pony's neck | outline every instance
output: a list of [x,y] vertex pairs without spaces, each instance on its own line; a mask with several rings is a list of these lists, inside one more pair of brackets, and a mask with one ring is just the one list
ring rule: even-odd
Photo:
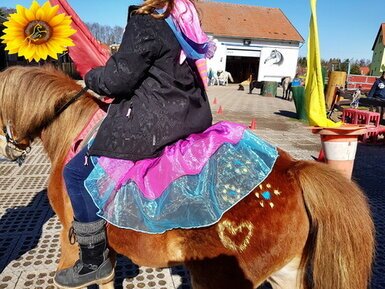
[[43,130],[40,137],[46,152],[53,165],[57,162],[62,162],[66,156],[73,142],[94,114],[99,108],[100,101],[87,94],[71,105],[64,111],[48,126]]

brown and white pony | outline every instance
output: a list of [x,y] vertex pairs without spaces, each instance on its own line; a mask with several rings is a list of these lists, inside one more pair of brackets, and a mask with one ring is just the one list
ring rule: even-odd
[[[205,228],[184,230],[174,229],[163,234],[153,235],[122,229],[109,225],[107,230],[109,245],[115,252],[125,255],[139,265],[154,267],[164,267],[183,264],[190,270],[193,289],[254,289],[266,280],[270,282],[273,288],[354,289],[366,289],[370,278],[374,247],[374,227],[366,199],[363,193],[356,185],[325,165],[314,162],[293,160],[285,151],[279,150],[280,155],[269,177],[250,194],[225,214],[217,224]],[[22,151],[36,137],[40,137],[52,165],[48,188],[48,195],[51,205],[62,223],[60,268],[71,267],[78,257],[78,247],[70,244],[67,236],[73,217],[71,205],[64,186],[62,176],[64,159],[73,141],[102,103],[89,94],[83,96],[56,117],[54,113],[82,88],[76,82],[53,68],[21,67],[11,67],[0,74],[0,125],[12,131],[15,146]],[[260,195],[267,191],[271,192],[271,202],[267,203]],[[1,147],[5,147],[4,133],[0,133],[2,137]],[[4,153],[16,148],[8,146]],[[112,288],[113,284],[108,284],[102,288]]]
[[290,76],[283,77],[281,83],[283,91],[283,94],[282,98],[286,100],[291,100],[290,93],[290,84],[292,80]]

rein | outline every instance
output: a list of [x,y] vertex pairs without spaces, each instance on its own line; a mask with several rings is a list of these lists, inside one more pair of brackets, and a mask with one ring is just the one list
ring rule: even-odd
[[[7,157],[13,161],[16,161],[21,166],[25,160],[27,154],[31,151],[30,144],[33,138],[29,136],[25,136],[15,139],[13,134],[12,125],[9,120],[6,125],[2,128],[5,135],[0,135],[0,140],[6,141],[5,152]],[[83,95],[87,92],[88,88],[84,87],[67,102],[62,106],[59,109],[55,110],[53,117],[47,120],[42,124],[35,129],[30,134],[34,135],[38,131],[43,129],[49,125],[63,112],[72,104],[75,102]],[[29,143],[26,147],[21,147],[20,141],[24,139],[28,139]]]
[[80,98],[83,94],[87,92],[88,88],[86,87],[84,87],[66,103],[60,108],[56,111],[52,120],[50,121],[52,121],[57,117],[72,104]]

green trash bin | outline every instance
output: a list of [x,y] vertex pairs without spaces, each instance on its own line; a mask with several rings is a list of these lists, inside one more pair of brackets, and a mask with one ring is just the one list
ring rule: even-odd
[[262,93],[260,93],[264,96],[275,97],[277,95],[277,91],[278,83],[273,81],[264,81],[262,89]]
[[291,87],[292,95],[295,105],[296,108],[297,118],[303,120],[307,120],[305,106],[305,87],[303,86],[293,86],[295,87]]

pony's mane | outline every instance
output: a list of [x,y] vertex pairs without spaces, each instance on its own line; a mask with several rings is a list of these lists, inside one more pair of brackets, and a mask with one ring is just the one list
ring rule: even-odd
[[3,125],[10,121],[12,125],[15,129],[14,134],[18,137],[30,136],[32,138],[36,137],[37,129],[48,119],[53,118],[54,112],[59,108],[73,95],[82,88],[81,86],[68,76],[62,72],[49,65],[41,67],[27,67],[17,66],[11,67],[0,73],[0,120]]
[[101,102],[87,93],[57,116],[56,112],[74,96],[81,90],[81,85],[62,72],[51,66],[35,67],[26,67],[16,66],[7,69],[0,73],[0,125],[4,126],[10,120],[14,134],[16,139],[27,139],[31,141],[37,137],[41,138],[46,151],[51,161],[59,162],[56,156],[65,156],[74,140],[101,104]]

